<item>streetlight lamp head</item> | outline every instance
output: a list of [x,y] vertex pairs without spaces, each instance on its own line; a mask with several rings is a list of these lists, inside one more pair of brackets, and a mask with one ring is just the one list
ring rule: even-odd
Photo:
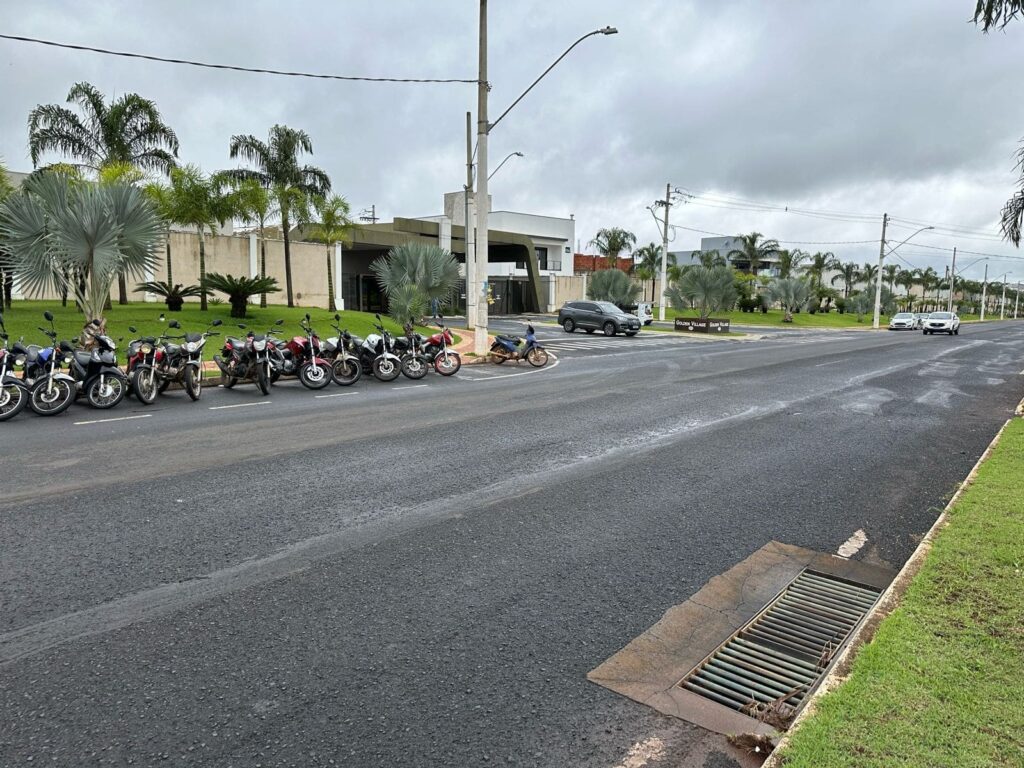
[[608,35],[617,34],[618,32],[617,28],[609,26],[607,26],[597,31],[601,34]]
[[518,151],[514,153],[514,154],[519,157],[524,157],[524,155],[522,152]]

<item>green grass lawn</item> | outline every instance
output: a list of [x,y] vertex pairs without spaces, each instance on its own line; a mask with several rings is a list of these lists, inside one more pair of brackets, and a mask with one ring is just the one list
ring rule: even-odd
[[1024,615],[1021,598],[1024,568],[1024,420],[1014,419],[973,483],[951,511],[949,526],[939,533],[921,571],[911,584],[900,606],[883,621],[873,641],[861,650],[848,679],[837,689],[821,698],[815,713],[798,728],[784,754],[786,768],[923,768],[973,768],[1024,765]]
[[[129,325],[136,326],[140,335],[157,335],[167,328],[166,322],[160,323],[159,318],[162,312],[167,320],[177,319],[184,331],[197,332],[204,330],[213,319],[218,318],[225,324],[218,330],[227,335],[243,333],[236,325],[241,322],[253,330],[266,331],[278,318],[285,321],[282,327],[285,336],[302,334],[298,323],[309,311],[313,326],[324,338],[333,335],[333,314],[323,309],[295,308],[273,305],[261,310],[257,305],[250,305],[245,320],[231,318],[229,304],[210,305],[208,312],[201,312],[198,303],[188,302],[179,313],[167,312],[165,303],[133,303],[123,306],[114,304],[106,316],[108,333],[114,337],[135,337],[128,330]],[[29,301],[14,301],[12,309],[3,312],[4,321],[12,342],[23,335],[27,342],[38,343],[45,341],[45,337],[37,330],[38,326],[48,327],[42,313],[49,309],[54,315],[54,325],[61,339],[73,339],[81,330],[84,318],[69,301],[69,307],[62,307],[59,302]],[[338,325],[356,335],[363,336],[373,332],[374,315],[370,313],[347,311],[339,313],[342,319]],[[400,326],[385,317],[384,326],[393,332],[401,332]]]

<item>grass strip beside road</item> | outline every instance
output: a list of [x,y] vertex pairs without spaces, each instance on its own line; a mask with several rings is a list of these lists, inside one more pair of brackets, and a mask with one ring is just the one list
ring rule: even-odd
[[996,447],[950,512],[948,525],[938,532],[932,548],[896,610],[883,620],[873,640],[859,651],[847,680],[818,701],[814,712],[796,729],[782,755],[786,768],[892,768],[896,767],[969,768],[1024,766],[1024,613],[1021,600],[1024,564],[1024,421],[1018,418],[1009,423]]

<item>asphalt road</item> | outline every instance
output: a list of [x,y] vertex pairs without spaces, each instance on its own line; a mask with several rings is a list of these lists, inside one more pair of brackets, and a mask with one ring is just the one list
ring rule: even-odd
[[131,403],[107,414],[78,407],[51,421],[24,415],[0,426],[0,765],[431,766],[620,766],[636,743],[661,743],[659,765],[735,766],[737,757],[720,737],[647,709],[588,682],[584,675],[712,578],[772,539],[832,553],[859,528],[868,538],[858,557],[900,565],[1024,393],[1024,323],[964,327],[959,337],[925,337],[917,333],[820,333],[736,341],[647,343],[619,338],[615,349],[565,350],[548,368],[468,366],[452,381],[431,375],[422,383],[361,381],[352,388],[310,393],[292,381],[262,399],[251,386],[207,391],[196,405],[179,392],[146,409]]

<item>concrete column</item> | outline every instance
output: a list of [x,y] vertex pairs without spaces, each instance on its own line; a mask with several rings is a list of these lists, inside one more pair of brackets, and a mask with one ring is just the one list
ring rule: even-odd
[[336,241],[334,256],[334,270],[335,296],[336,304],[339,310],[343,311],[345,307],[342,291],[343,280],[342,277],[342,244]]
[[438,243],[439,247],[446,251],[451,252],[451,233],[452,221],[446,216],[439,221],[439,238]]
[[259,259],[258,238],[255,233],[250,233],[248,237],[249,239],[249,263],[250,277],[253,278],[259,277]]

